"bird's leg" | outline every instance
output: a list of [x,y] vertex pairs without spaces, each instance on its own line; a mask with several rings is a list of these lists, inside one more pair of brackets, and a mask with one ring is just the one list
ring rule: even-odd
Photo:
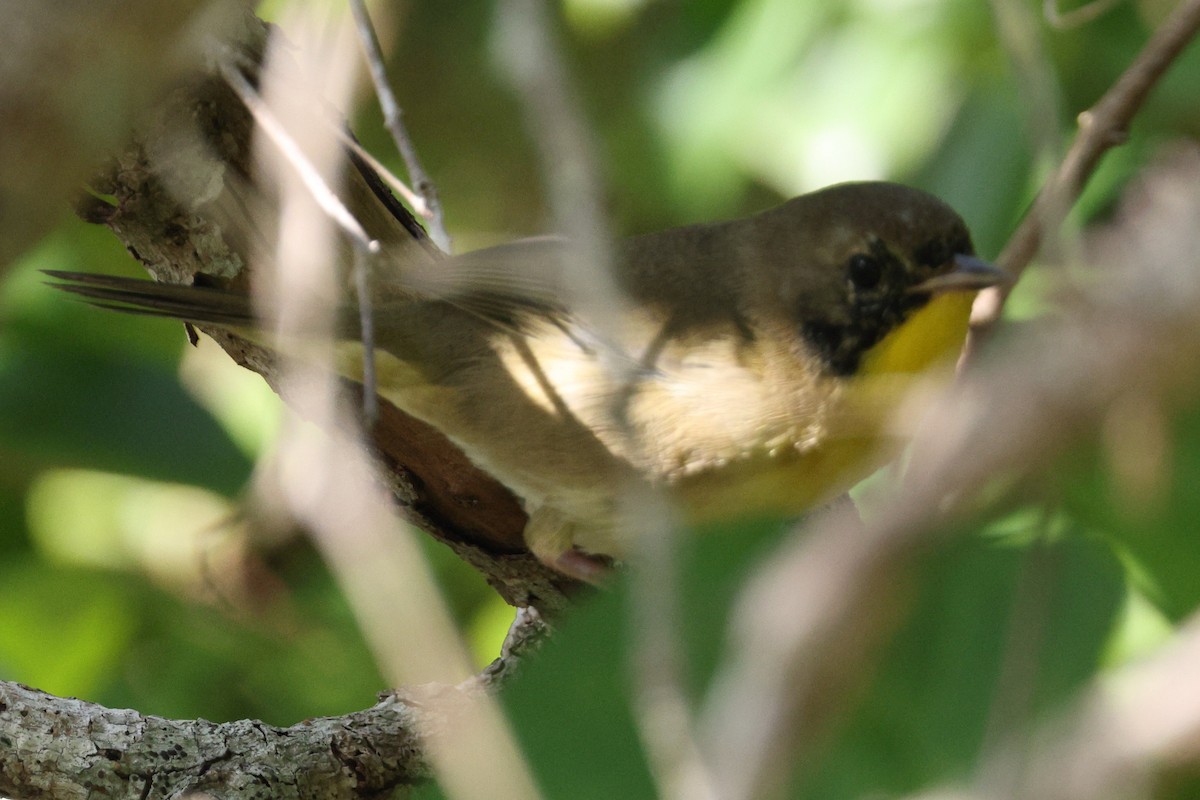
[[540,506],[530,512],[528,522],[524,530],[524,538],[531,552],[543,563],[555,570],[578,580],[595,585],[601,584],[612,572],[611,562],[607,559],[589,554],[577,548],[573,543],[574,524],[568,516],[552,506]]

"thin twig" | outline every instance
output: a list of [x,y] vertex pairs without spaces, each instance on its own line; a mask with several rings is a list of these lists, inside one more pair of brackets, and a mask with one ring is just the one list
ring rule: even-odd
[[451,241],[445,227],[443,213],[435,185],[424,169],[403,120],[403,114],[388,80],[381,48],[377,34],[363,0],[350,0],[350,7],[354,17],[360,40],[383,115],[385,127],[389,130],[405,164],[411,182],[416,192],[423,198],[427,213],[422,215],[429,222],[430,236],[441,249],[448,253],[451,249]]
[[1010,745],[1021,753],[997,752],[988,771],[999,772],[1021,759],[1026,762],[1020,770],[1015,770],[1007,787],[982,786],[914,795],[911,800],[1098,800],[1141,800],[1164,796],[1153,787],[1174,786],[1181,775],[1192,775],[1200,758],[1200,694],[1194,677],[1200,673],[1200,615],[1193,614],[1165,646],[1148,658],[1096,679],[1064,715]]
[[537,651],[550,633],[550,628],[535,607],[524,606],[516,609],[515,615],[501,648],[501,654],[474,679],[485,690],[494,691],[504,686],[506,682],[519,672],[526,655]]
[[[1105,152],[1126,140],[1130,123],[1158,82],[1200,29],[1200,0],[1183,0],[1156,31],[1133,62],[1099,101],[1078,116],[1079,132],[1055,174],[1046,182],[1030,210],[997,259],[998,264],[1015,278],[1020,275],[1036,254],[1046,232],[1057,229]],[[967,345],[968,359],[998,319],[1012,284],[982,291],[973,309],[972,328]]]
[[[1052,323],[1014,335],[1003,350],[963,375],[924,416],[938,423],[926,426],[914,440],[906,480],[893,494],[886,513],[857,531],[849,514],[835,514],[799,533],[753,581],[737,609],[727,665],[718,673],[705,721],[706,749],[725,797],[737,800],[768,796],[847,704],[892,629],[922,559],[969,500],[1001,476],[1022,474],[1052,460],[1069,445],[1101,428],[1115,402],[1133,387],[1154,398],[1189,397],[1194,391],[1194,365],[1200,356],[1200,278],[1193,269],[1200,231],[1191,222],[1200,217],[1200,155],[1176,166],[1149,211],[1123,231],[1125,247],[1109,246],[1114,264],[1103,285],[1080,295]],[[1200,730],[1200,718],[1187,721]]]
[[663,798],[679,800],[715,800],[718,796],[714,782],[698,746],[693,703],[684,690],[687,664],[678,632],[683,628],[678,569],[679,524],[661,498],[654,495],[649,486],[626,490],[627,524],[637,525],[639,538],[638,563],[630,570],[630,626],[633,633],[631,670],[635,679],[634,708],[644,746]]
[[322,209],[352,241],[354,245],[372,254],[377,253],[381,247],[378,242],[370,237],[309,160],[297,143],[263,102],[255,90],[240,72],[226,64],[221,64],[222,75],[251,113],[262,132],[268,136],[292,166],[314,199]]
[[349,238],[354,252],[353,270],[356,289],[363,351],[363,387],[362,410],[365,425],[370,430],[378,416],[377,384],[375,366],[373,310],[370,297],[368,277],[370,257],[380,252],[380,243],[369,235],[321,175],[319,171],[241,73],[227,64],[222,64],[222,74],[251,113],[259,127],[277,147],[286,162],[290,164],[319,206]]
[[1060,30],[1066,30],[1079,27],[1096,19],[1117,6],[1123,0],[1092,0],[1084,5],[1067,11],[1062,11],[1059,7],[1059,0],[1043,0],[1043,15],[1050,26]]
[[1006,788],[1013,780],[1014,764],[995,756],[1009,745],[1014,736],[1025,728],[1032,714],[1035,688],[1042,660],[1048,617],[1057,581],[1061,576],[1061,562],[1058,552],[1047,546],[1046,529],[1050,512],[1044,509],[1039,524],[1038,539],[1025,553],[1015,589],[1003,654],[980,747],[979,767],[977,784],[998,789]]
[[375,343],[375,329],[372,298],[370,293],[369,274],[369,262],[364,251],[356,246],[354,254],[353,272],[354,276],[360,327],[360,337],[363,349],[362,380],[363,391],[362,402],[363,426],[368,431],[372,430],[378,419],[378,408]]
[[331,122],[329,124],[343,145],[375,171],[384,182],[401,196],[415,214],[425,219],[429,219],[431,215],[425,200],[413,190],[368,151],[342,127]]
[[1043,45],[1038,17],[1025,0],[991,0],[997,36],[1007,55],[1021,94],[1023,116],[1031,138],[1034,153],[1049,168],[1058,156],[1063,136],[1059,120],[1061,104],[1052,65]]
[[[380,668],[394,687],[439,681],[466,682],[473,670],[457,629],[412,529],[399,523],[342,399],[341,384],[332,368],[337,352],[327,344],[336,324],[332,309],[318,301],[343,282],[333,272],[339,245],[329,209],[311,200],[313,184],[308,171],[328,182],[342,164],[343,149],[327,129],[314,123],[311,105],[290,96],[298,75],[321,75],[337,101],[350,95],[353,32],[347,18],[322,18],[318,11],[296,10],[288,34],[325,45],[299,49],[304,62],[292,68],[292,60],[274,47],[263,65],[263,101],[272,103],[273,119],[305,146],[295,148],[312,159],[299,162],[287,148],[265,147],[264,180],[279,187],[276,263],[288,268],[271,300],[278,302],[280,332],[293,350],[281,378],[281,390],[316,428],[297,424],[294,417],[279,442],[276,479],[280,494],[295,517],[303,521],[343,591]],[[447,711],[446,724],[421,730],[423,748],[446,796],[457,800],[536,799],[540,794],[494,699],[481,691],[467,697],[456,688],[422,686],[403,693],[420,696],[422,702]],[[365,264],[359,263],[355,279],[363,296],[368,290]],[[368,248],[359,247],[357,256],[364,263]]]
[[504,0],[496,6],[494,45],[497,61],[520,96],[528,128],[536,144],[555,229],[569,240],[572,249],[565,263],[567,304],[618,357],[622,318],[628,300],[613,280],[614,250],[604,209],[603,190],[592,134],[569,79],[567,68],[552,31],[551,13],[545,0]]

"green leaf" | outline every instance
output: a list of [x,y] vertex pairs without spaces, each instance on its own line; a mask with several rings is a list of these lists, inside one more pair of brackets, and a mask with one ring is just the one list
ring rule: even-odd
[[[1200,606],[1200,495],[1195,488],[1200,485],[1200,407],[1187,410],[1168,422],[1162,442],[1140,441],[1136,444],[1157,449],[1160,443],[1167,447],[1161,453],[1155,452],[1145,466],[1155,472],[1150,478],[1149,493],[1131,486],[1113,470],[1119,460],[1135,454],[1116,452],[1098,442],[1080,447],[1068,454],[1056,471],[1062,482],[1065,501],[1071,513],[1092,529],[1110,534],[1124,555],[1131,559],[1142,590],[1169,616],[1178,621]],[[1130,422],[1123,418],[1118,424]]]
[[84,467],[202,486],[229,496],[236,494],[249,476],[251,464],[222,428],[179,384],[172,371],[107,350],[80,351],[23,342],[21,347],[4,338],[0,342],[0,450],[10,462],[23,462],[27,469],[55,467]]
[[[852,707],[839,734],[821,753],[804,755],[812,768],[796,779],[795,797],[848,798],[913,790],[966,774],[975,762],[995,705],[1002,665],[1013,653],[1008,649],[1015,598],[1033,596],[1023,620],[1027,635],[1018,652],[1035,668],[1016,690],[1028,700],[1030,717],[1055,706],[1096,673],[1126,591],[1118,559],[1098,539],[1069,536],[1056,543],[1021,547],[991,538],[960,535],[921,566],[909,617],[876,663],[865,671],[874,678],[861,703]],[[627,576],[572,614],[503,695],[522,743],[549,798],[655,798],[631,708],[630,643],[634,634]],[[765,525],[696,537],[684,542],[682,632],[691,685],[702,691],[724,643],[730,603],[748,572],[774,542],[779,526]],[[1035,558],[1037,581],[1017,591]]]
[[49,569],[31,559],[7,562],[0,572],[0,678],[24,682],[51,693],[93,697],[104,686],[120,662],[134,634],[135,596],[121,577],[92,571]]
[[[878,793],[906,793],[966,775],[977,759],[990,721],[1001,714],[1016,714],[1019,728],[1023,710],[1031,717],[1056,706],[1095,674],[1125,594],[1122,570],[1113,554],[1099,541],[1073,536],[1055,543],[1020,548],[977,537],[962,537],[934,556],[921,572],[918,592],[910,617],[877,664],[877,676],[867,696],[815,769],[800,777],[796,797],[849,798]],[[1025,663],[1031,670],[1011,689],[998,695],[1003,664]],[[1026,610],[1014,620],[1017,605]]]

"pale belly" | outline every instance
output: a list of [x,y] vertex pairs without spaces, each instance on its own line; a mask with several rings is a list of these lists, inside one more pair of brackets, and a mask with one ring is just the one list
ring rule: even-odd
[[[965,330],[969,298],[960,294],[950,303],[932,302],[902,329],[876,347],[877,360],[864,362],[875,374],[847,381],[825,377],[785,354],[769,353],[747,360],[733,337],[655,350],[652,363],[641,357],[654,339],[654,329],[633,330],[622,359],[552,325],[524,338],[497,332],[486,353],[433,384],[415,368],[383,353],[377,359],[384,395],[394,404],[448,434],[476,463],[521,496],[532,519],[526,538],[532,550],[546,560],[572,546],[621,558],[637,531],[617,528],[617,503],[633,480],[657,486],[693,522],[797,514],[847,489],[894,455],[904,439],[888,428],[890,411],[900,405],[914,374],[955,351]],[[933,327],[941,336],[922,336],[922,327]]]

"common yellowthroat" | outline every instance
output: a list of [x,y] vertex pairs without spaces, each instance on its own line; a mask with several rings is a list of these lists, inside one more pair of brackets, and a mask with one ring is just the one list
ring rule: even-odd
[[[1004,280],[1003,272],[975,258],[967,227],[953,209],[929,194],[893,183],[850,183],[804,195],[746,219],[675,228],[626,240],[618,248],[615,280],[626,301],[615,324],[599,328],[569,306],[563,274],[570,247],[560,239],[527,239],[434,262],[400,254],[377,276],[372,293],[379,395],[439,429],[522,499],[530,518],[524,535],[529,548],[544,562],[580,577],[592,577],[585,553],[622,557],[635,533],[615,524],[617,499],[630,480],[645,480],[669,493],[693,521],[768,514],[793,515],[851,486],[893,454],[899,441],[886,427],[890,412],[915,376],[944,366],[963,343],[973,293]],[[262,341],[249,296],[231,291],[56,271],[61,287],[101,305],[236,329]],[[349,299],[339,313],[340,371],[358,380],[362,363],[357,310]]]

